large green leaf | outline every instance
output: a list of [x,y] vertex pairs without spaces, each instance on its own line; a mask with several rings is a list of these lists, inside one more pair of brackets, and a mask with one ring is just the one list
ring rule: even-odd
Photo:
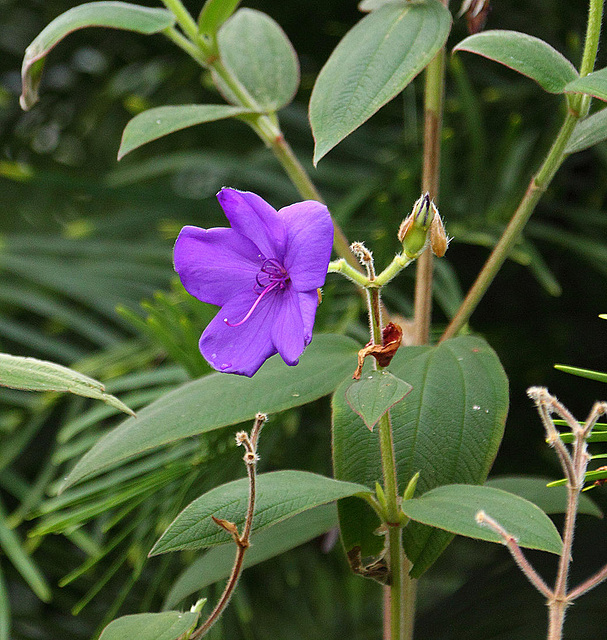
[[591,147],[607,139],[607,109],[603,109],[578,122],[567,144],[566,153],[575,153]]
[[523,33],[505,30],[491,30],[472,35],[466,38],[455,47],[453,51],[466,51],[478,54],[502,64],[534,80],[545,90],[551,93],[563,93],[566,85],[578,77],[578,73],[570,61],[548,44],[540,39]]
[[[308,510],[252,535],[250,547],[245,555],[243,568],[250,567],[281,554],[308,541],[321,535],[337,525],[337,512],[335,504],[330,503]],[[226,578],[230,575],[234,561],[234,548],[229,545],[221,545],[211,549],[188,566],[172,586],[164,604],[165,609],[173,607],[185,598],[213,583]]]
[[[186,549],[196,549],[228,543],[234,539],[214,522],[213,517],[233,522],[242,532],[249,496],[249,478],[242,478],[213,489],[191,503],[174,520],[151,550],[150,555]],[[253,531],[259,531],[314,507],[342,498],[359,494],[372,493],[365,485],[341,481],[304,471],[287,470],[257,475],[255,511],[253,522]]]
[[[222,62],[230,69],[258,106],[260,111],[269,112],[276,111],[291,102],[299,86],[299,65],[297,56],[287,36],[278,24],[266,14],[252,9],[244,8],[238,10],[220,29],[217,35],[217,42]],[[239,100],[224,83],[219,75],[214,72],[214,79],[224,95],[231,103],[240,104]]]
[[559,533],[549,517],[536,505],[516,495],[492,487],[454,484],[435,488],[419,498],[405,501],[402,506],[404,513],[410,518],[435,527],[439,527],[456,534],[493,542],[503,542],[501,536],[492,529],[476,522],[476,514],[481,510],[495,520],[509,533],[514,535],[519,545],[523,547],[542,550],[557,554],[561,553],[562,543]]
[[[482,338],[467,336],[448,340],[434,347],[405,347],[398,351],[388,370],[413,386],[411,393],[391,409],[399,487],[403,490],[413,475],[419,471],[418,492],[423,493],[440,485],[456,483],[480,484],[484,482],[501,440],[508,407],[508,382],[497,356]],[[333,452],[335,478],[372,486],[382,480],[378,436],[369,431],[346,403],[345,392],[350,382],[346,381],[336,390],[333,401]],[[376,516],[357,501],[348,500],[339,502],[340,526],[346,551],[358,546],[363,556],[372,555],[382,549],[382,540],[372,534],[378,525]],[[403,531],[403,539],[407,555],[414,564],[412,574],[419,577],[442,552],[450,540],[450,534],[412,522]]]
[[250,110],[229,105],[209,105],[187,105],[163,106],[147,110],[137,115],[128,122],[124,130],[118,155],[118,160],[137,148],[159,138],[182,129],[196,125],[249,113]]
[[[567,508],[568,494],[566,486],[546,486],[553,481],[549,478],[534,476],[499,476],[491,478],[484,485],[489,487],[500,489],[517,495],[535,504],[543,511],[548,514],[565,513]],[[578,513],[590,515],[601,518],[603,514],[601,510],[585,493],[579,496]]]
[[172,13],[164,9],[149,8],[128,3],[113,1],[103,1],[83,4],[75,7],[60,15],[48,25],[43,30],[26,49],[22,67],[22,93],[20,102],[23,109],[30,109],[38,100],[38,89],[45,57],[64,37],[76,30],[88,27],[106,27],[133,31],[144,34],[152,34],[157,33],[175,24],[175,18]]
[[315,140],[314,163],[318,162],[325,154],[361,125],[385,104],[397,95],[432,59],[445,42],[450,31],[451,15],[439,0],[424,0],[403,4],[387,4],[363,18],[340,42],[319,74],[310,100],[310,120]]
[[34,358],[14,356],[9,354],[0,353],[0,386],[31,391],[44,391],[67,392],[82,396],[101,400],[109,405],[133,416],[134,412],[117,398],[105,392],[105,388],[103,384],[76,371],[55,363]]
[[167,611],[159,613],[145,613],[124,616],[113,621],[103,630],[99,640],[123,640],[127,639],[146,640],[175,640],[191,629],[197,622],[199,614],[192,612]]
[[288,408],[305,404],[330,393],[355,367],[358,345],[351,339],[339,335],[323,334],[316,336],[295,367],[289,367],[277,356],[271,358],[253,378],[218,373],[206,376],[181,386],[140,411],[137,418],[128,419],[106,435],[78,462],[63,484],[64,488],[96,474],[121,461],[174,441],[226,426],[253,419],[257,412],[274,413]]
[[583,77],[575,79],[567,84],[564,89],[566,93],[578,93],[587,94],[602,100],[607,100],[607,68],[605,68]]

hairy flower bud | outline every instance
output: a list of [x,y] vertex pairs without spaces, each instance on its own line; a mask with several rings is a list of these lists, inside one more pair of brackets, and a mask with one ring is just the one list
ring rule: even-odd
[[419,255],[426,245],[430,228],[434,219],[439,214],[434,204],[430,199],[429,194],[425,193],[416,201],[411,212],[401,225],[398,232],[398,239],[402,244],[405,255],[410,258],[414,258]]

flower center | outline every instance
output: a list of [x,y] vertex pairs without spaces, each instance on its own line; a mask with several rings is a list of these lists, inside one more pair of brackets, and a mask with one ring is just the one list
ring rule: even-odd
[[229,327],[236,327],[241,325],[249,319],[263,298],[267,294],[271,291],[281,291],[286,287],[289,279],[288,273],[278,260],[272,258],[263,260],[261,268],[256,277],[256,283],[253,289],[258,296],[242,320],[236,323],[230,323],[226,317],[224,321]]

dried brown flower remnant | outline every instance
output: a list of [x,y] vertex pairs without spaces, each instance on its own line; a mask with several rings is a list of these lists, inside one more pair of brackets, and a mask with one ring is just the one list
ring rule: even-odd
[[391,361],[401,344],[403,332],[400,326],[391,322],[383,329],[382,336],[382,345],[373,344],[369,344],[358,352],[358,365],[356,370],[353,375],[353,379],[360,379],[365,358],[369,356],[374,356],[380,367],[387,367]]

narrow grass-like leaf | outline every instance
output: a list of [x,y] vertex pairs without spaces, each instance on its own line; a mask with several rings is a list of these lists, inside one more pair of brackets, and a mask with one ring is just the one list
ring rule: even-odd
[[455,47],[454,51],[466,51],[477,54],[502,64],[534,80],[546,91],[552,93],[563,93],[567,84],[579,77],[573,64],[547,43],[540,39],[523,33],[505,30],[489,30],[467,37]]
[[9,596],[6,586],[3,573],[0,566],[0,640],[10,640],[11,622],[11,614]]
[[590,95],[602,100],[607,101],[607,67],[572,81],[565,86],[564,91],[568,93],[580,93]]
[[393,375],[388,370],[367,372],[361,379],[352,383],[346,392],[346,400],[354,412],[358,414],[370,430],[389,409],[402,400],[412,390],[412,386]]
[[607,383],[607,373],[590,370],[566,365],[555,364],[554,368],[560,371],[581,377]]
[[340,42],[319,74],[310,100],[310,120],[315,140],[314,164],[318,162],[323,156],[368,119],[385,104],[397,95],[431,60],[446,41],[451,25],[451,14],[439,0],[425,0],[403,4],[387,4],[363,18]]
[[29,109],[37,102],[38,96],[37,91],[41,76],[45,57],[64,37],[76,30],[88,27],[106,27],[133,31],[144,34],[152,34],[157,33],[175,24],[175,18],[172,13],[164,9],[150,8],[117,1],[102,1],[83,4],[70,9],[53,20],[34,40],[26,50],[22,68],[22,76],[23,90],[20,100],[22,108]]
[[82,396],[100,400],[123,412],[135,416],[134,412],[117,398],[105,392],[103,384],[91,378],[73,370],[54,363],[33,358],[15,356],[8,354],[0,353],[0,385],[16,389],[35,391],[45,391],[68,392]]
[[236,116],[252,112],[248,109],[227,105],[202,104],[204,105],[185,105],[165,106],[149,109],[137,115],[128,122],[124,130],[118,154],[118,160],[122,159],[125,155],[147,143],[174,132],[196,125]]
[[34,562],[24,549],[15,531],[8,527],[6,520],[6,514],[2,505],[0,505],[0,547],[3,552],[40,600],[47,602],[51,600],[51,591],[42,574]]
[[[484,486],[503,490],[517,495],[535,504],[547,514],[566,513],[568,496],[566,487],[550,487],[546,485],[552,481],[548,478],[533,476],[500,476],[489,479]],[[577,512],[601,518],[603,514],[600,508],[586,495],[581,494]]]
[[[280,26],[266,14],[256,10],[245,8],[238,10],[220,29],[217,35],[217,43],[222,61],[234,74],[258,106],[261,111],[270,112],[277,111],[292,101],[299,84],[299,63],[295,52],[288,38]],[[225,84],[219,75],[214,73],[214,79],[226,99],[235,104],[240,104],[240,101]]]
[[[185,549],[197,549],[231,542],[233,538],[213,521],[213,517],[230,521],[241,528],[244,522],[248,502],[249,482],[246,477],[214,488],[186,507],[171,524],[151,550],[150,555]],[[307,472],[287,470],[261,474],[257,478],[257,493],[253,526],[253,531],[259,531],[314,507],[348,496],[371,493],[370,489],[364,485],[346,482]]]
[[[252,535],[250,548],[245,555],[243,568],[250,567],[281,554],[325,533],[337,525],[337,511],[334,504],[327,504],[313,508]],[[234,560],[234,549],[229,545],[222,545],[211,549],[185,569],[172,586],[164,604],[164,608],[171,608],[204,587],[226,578],[230,575]]]
[[405,514],[410,518],[429,525],[442,528],[453,533],[491,542],[503,542],[501,537],[491,529],[477,523],[475,517],[478,511],[482,511],[495,520],[509,533],[515,536],[520,546],[560,554],[562,549],[562,541],[555,526],[547,515],[536,505],[520,497],[501,490],[483,486],[461,485],[448,485],[433,489],[420,498],[404,501],[402,507]]
[[139,640],[175,640],[192,628],[197,622],[199,614],[192,612],[167,611],[158,613],[145,613],[124,616],[113,621],[103,630],[99,640],[124,640],[128,638]]
[[578,122],[568,142],[566,149],[566,153],[570,154],[579,152],[589,148],[607,139],[607,109],[603,109],[586,118]]
[[208,431],[252,419],[259,411],[270,414],[307,403],[332,392],[342,379],[350,375],[355,367],[358,345],[351,339],[339,335],[322,334],[315,337],[311,345],[305,351],[296,367],[288,367],[277,357],[272,357],[253,378],[216,373],[183,385],[140,411],[137,418],[128,419],[109,433],[79,461],[64,483],[64,488],[98,473],[120,461],[172,442]]

